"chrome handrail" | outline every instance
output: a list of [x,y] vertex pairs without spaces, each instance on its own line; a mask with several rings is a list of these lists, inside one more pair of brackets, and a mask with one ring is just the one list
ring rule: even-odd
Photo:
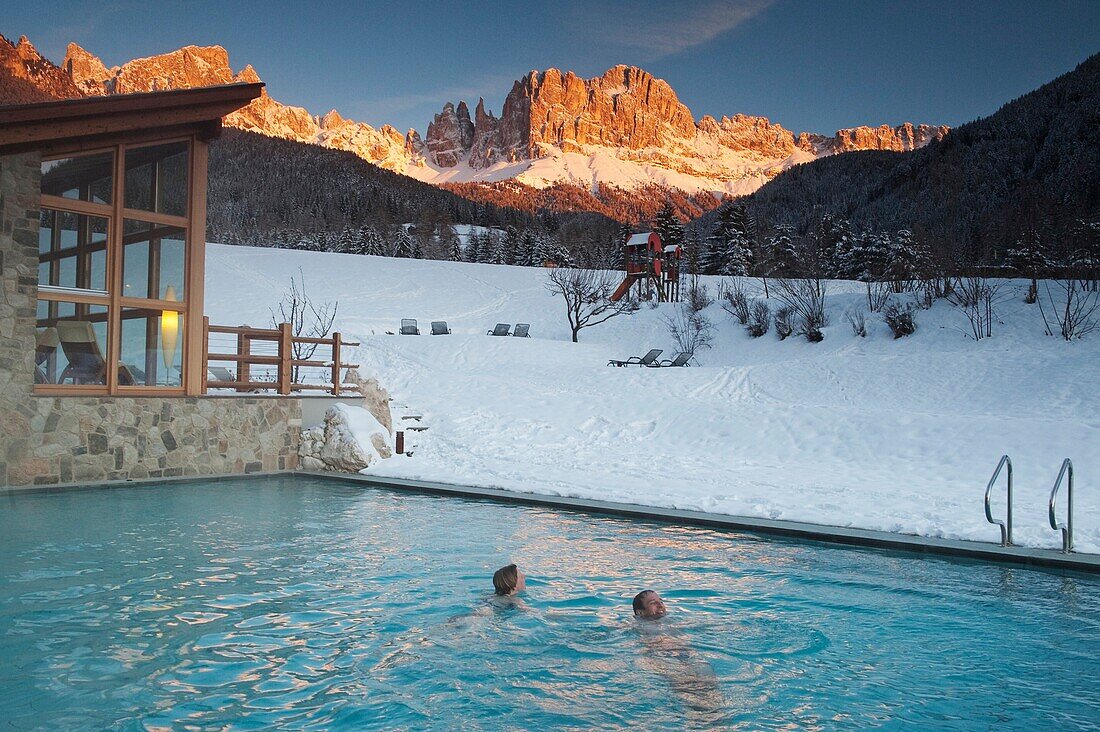
[[[1049,499],[1049,521],[1051,528],[1062,533],[1062,553],[1070,553],[1072,549],[1073,513],[1073,465],[1070,459],[1066,458],[1063,462]],[[1056,496],[1063,480],[1068,471],[1067,492],[1067,518],[1066,523],[1062,524],[1057,523],[1055,509]]]
[[[1012,462],[1007,454],[1002,456],[987,486],[984,499],[985,513],[988,522],[999,526],[1001,534],[1001,546],[1006,547],[1012,545],[1013,503],[1013,471]],[[1007,475],[1007,522],[994,519],[992,515],[990,502],[992,490],[1002,470],[1007,465],[1008,470]]]

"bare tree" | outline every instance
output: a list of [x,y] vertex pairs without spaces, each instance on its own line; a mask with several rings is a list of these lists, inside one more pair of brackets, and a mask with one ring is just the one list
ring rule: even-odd
[[[278,315],[272,310],[272,324],[276,328],[283,322],[290,323],[292,335],[296,338],[326,338],[331,331],[338,309],[338,301],[318,303],[314,302],[307,293],[303,272],[300,268],[298,282],[292,276],[290,289],[284,292],[283,298],[278,307]],[[304,343],[294,340],[292,348],[293,360],[308,360],[312,358],[319,344]],[[292,382],[300,383],[300,366],[295,365],[292,372]]]
[[636,311],[636,305],[630,298],[624,297],[612,302],[611,296],[618,283],[618,278],[609,272],[598,270],[555,268],[549,270],[545,286],[549,292],[564,299],[573,342],[578,342],[578,334],[582,329],[600,324],[616,316]]

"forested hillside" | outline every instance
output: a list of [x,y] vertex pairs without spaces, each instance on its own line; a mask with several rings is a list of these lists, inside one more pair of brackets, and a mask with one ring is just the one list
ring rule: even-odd
[[[1057,242],[1100,216],[1100,55],[1093,55],[1074,70],[1009,103],[988,118],[978,119],[951,131],[942,140],[911,152],[856,152],[822,159],[789,169],[744,201],[759,230],[766,231],[778,225],[791,225],[795,237],[811,233],[825,214],[846,220],[855,230],[892,231],[907,229],[957,260],[997,264],[1020,239],[1037,238],[1045,246],[1056,247]],[[703,229],[713,226],[714,213],[703,217]]]

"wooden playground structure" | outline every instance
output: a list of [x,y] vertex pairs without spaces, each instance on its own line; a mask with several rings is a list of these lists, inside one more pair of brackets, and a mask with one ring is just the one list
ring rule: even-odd
[[628,294],[631,288],[637,283],[640,297],[650,299],[655,291],[659,301],[666,302],[680,302],[680,264],[683,252],[682,247],[678,245],[664,245],[657,231],[630,235],[623,243],[624,253],[625,278],[611,296],[611,301],[617,301]]

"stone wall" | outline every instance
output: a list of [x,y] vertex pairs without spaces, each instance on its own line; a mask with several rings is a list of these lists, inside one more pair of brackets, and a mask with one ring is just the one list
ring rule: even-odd
[[297,469],[302,410],[298,399],[254,397],[140,398],[114,397],[54,397],[36,396],[26,406],[6,415],[0,431],[5,447],[0,453],[0,485],[46,484],[199,475],[213,475]]
[[131,397],[35,395],[33,382],[37,285],[40,159],[36,153],[0,157],[0,486],[272,471],[297,468],[301,426],[301,400],[282,397]]

